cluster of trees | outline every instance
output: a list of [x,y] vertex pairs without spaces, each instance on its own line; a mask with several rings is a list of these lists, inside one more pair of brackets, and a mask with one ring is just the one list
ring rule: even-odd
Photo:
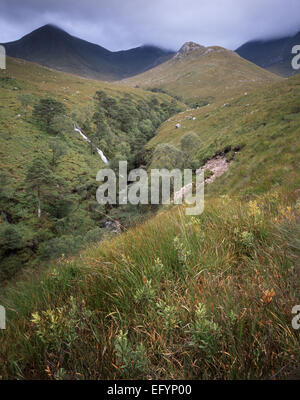
[[155,87],[153,88],[147,88],[147,90],[152,92],[155,93],[161,93],[169,95],[169,96],[174,98],[176,100],[184,103],[185,101],[182,96],[174,95],[167,91],[161,88],[157,88]]
[[[0,177],[0,206],[1,210],[0,239],[0,280],[10,277],[31,258],[37,255],[41,258],[58,257],[62,254],[72,253],[88,243],[99,240],[104,234],[108,234],[105,225],[108,213],[116,220],[121,220],[124,225],[128,221],[140,216],[136,209],[119,209],[115,207],[107,208],[96,203],[95,195],[97,187],[95,176],[88,176],[86,171],[75,179],[72,174],[72,180],[63,179],[60,166],[69,150],[68,136],[74,133],[74,122],[78,122],[91,141],[91,153],[97,145],[110,160],[112,168],[120,160],[128,160],[132,167],[139,166],[143,160],[141,156],[143,147],[153,136],[161,123],[175,113],[180,111],[177,102],[173,99],[159,100],[156,95],[138,98],[129,94],[119,97],[113,97],[102,91],[97,91],[95,97],[95,105],[93,109],[72,113],[71,117],[67,116],[67,110],[63,104],[52,98],[42,98],[37,102],[33,96],[21,93],[18,97],[27,121],[37,125],[42,132],[47,134],[47,147],[33,158],[26,167],[24,186],[25,190],[22,194],[10,193],[9,175]],[[32,109],[32,119],[28,114]],[[11,207],[12,199],[15,205]]]
[[56,117],[61,116],[66,114],[66,110],[64,105],[54,99],[50,98],[42,98],[39,102],[33,109],[33,118],[39,122],[47,131],[49,133],[56,133],[53,128],[53,124]]
[[184,168],[188,168],[195,169],[199,168],[199,161],[195,158],[196,154],[200,147],[200,140],[198,135],[193,132],[187,132],[182,138],[180,144],[180,149],[168,143],[164,143],[157,145],[152,154],[151,168],[165,168],[171,170],[175,168],[183,169]]
[[149,99],[141,99],[137,100],[129,94],[125,94],[122,98],[118,99],[107,94],[103,91],[97,91],[95,97],[95,110],[90,121],[86,121],[84,127],[97,147],[101,148],[112,162],[122,159],[128,160],[133,166],[139,162],[136,159],[138,154],[146,143],[154,136],[156,130],[163,121],[167,119],[172,115],[180,111],[177,103],[173,98],[170,102],[163,101],[161,102],[154,96]]

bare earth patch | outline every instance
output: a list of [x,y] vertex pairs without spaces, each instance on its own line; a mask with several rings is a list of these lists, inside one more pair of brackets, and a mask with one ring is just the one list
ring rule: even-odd
[[[205,171],[207,169],[213,172],[213,175],[205,180],[205,183],[209,184],[215,181],[215,179],[225,173],[231,164],[232,163],[227,161],[225,156],[216,156],[208,161],[208,162],[200,169]],[[186,195],[188,193],[192,190],[193,185],[191,182],[190,184],[183,186],[179,191],[175,193],[174,198],[174,200],[176,200],[182,196]]]

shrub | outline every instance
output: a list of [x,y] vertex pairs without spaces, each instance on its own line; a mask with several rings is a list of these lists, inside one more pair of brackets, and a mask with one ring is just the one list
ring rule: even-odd
[[204,304],[198,303],[195,314],[195,319],[191,325],[188,331],[192,336],[192,340],[190,343],[191,346],[197,346],[204,351],[207,357],[213,356],[216,352],[218,347],[218,343],[221,335],[221,331],[219,326],[214,322],[208,318],[206,308]]
[[151,164],[151,168],[159,168],[157,169],[165,168],[169,170],[176,168],[182,169],[184,165],[185,159],[183,152],[179,150],[174,146],[167,143],[163,143],[158,145],[155,149],[153,155]]
[[45,98],[40,100],[38,104],[34,106],[33,115],[34,118],[45,126],[48,132],[50,132],[51,131],[50,126],[56,116],[64,114],[66,110],[63,104],[51,98]]
[[193,132],[189,132],[182,137],[181,142],[181,150],[189,156],[193,156],[196,152],[200,146],[200,140],[198,135]]
[[122,332],[124,331],[120,330],[116,338],[115,344],[115,348],[117,361],[118,366],[120,367],[121,375],[124,378],[141,377],[145,376],[146,371],[148,364],[146,350],[142,342],[134,347],[128,339],[128,331]]
[[96,228],[87,232],[84,238],[84,240],[86,243],[93,242],[97,242],[101,240],[103,236],[104,233],[102,229],[100,228]]
[[48,241],[43,243],[39,246],[38,253],[39,256],[44,259],[51,258],[60,258],[63,254],[67,255],[69,254],[73,254],[80,250],[83,245],[82,237],[80,236],[65,235],[58,238],[54,238]]
[[22,236],[18,229],[15,225],[5,223],[0,225],[0,243],[1,253],[5,253],[6,251],[10,251],[18,249],[22,247]]

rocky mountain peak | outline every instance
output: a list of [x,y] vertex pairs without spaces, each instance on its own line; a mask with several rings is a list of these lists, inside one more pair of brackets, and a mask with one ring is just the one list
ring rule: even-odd
[[176,52],[175,58],[182,58],[188,55],[194,51],[199,50],[205,50],[206,48],[194,42],[190,41],[183,44],[183,45],[177,53]]

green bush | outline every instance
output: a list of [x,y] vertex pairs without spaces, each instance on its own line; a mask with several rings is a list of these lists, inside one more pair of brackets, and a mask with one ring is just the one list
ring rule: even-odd
[[74,254],[81,249],[84,244],[81,236],[64,235],[60,237],[52,239],[46,242],[42,243],[39,247],[38,251],[38,255],[43,259],[59,258],[63,255],[67,255]]
[[84,241],[87,243],[92,242],[96,242],[100,241],[103,236],[104,233],[102,229],[100,228],[95,228],[95,229],[88,231],[84,237]]
[[13,225],[6,223],[0,225],[0,250],[2,254],[8,251],[10,251],[18,249],[22,247],[22,236],[17,227]]

